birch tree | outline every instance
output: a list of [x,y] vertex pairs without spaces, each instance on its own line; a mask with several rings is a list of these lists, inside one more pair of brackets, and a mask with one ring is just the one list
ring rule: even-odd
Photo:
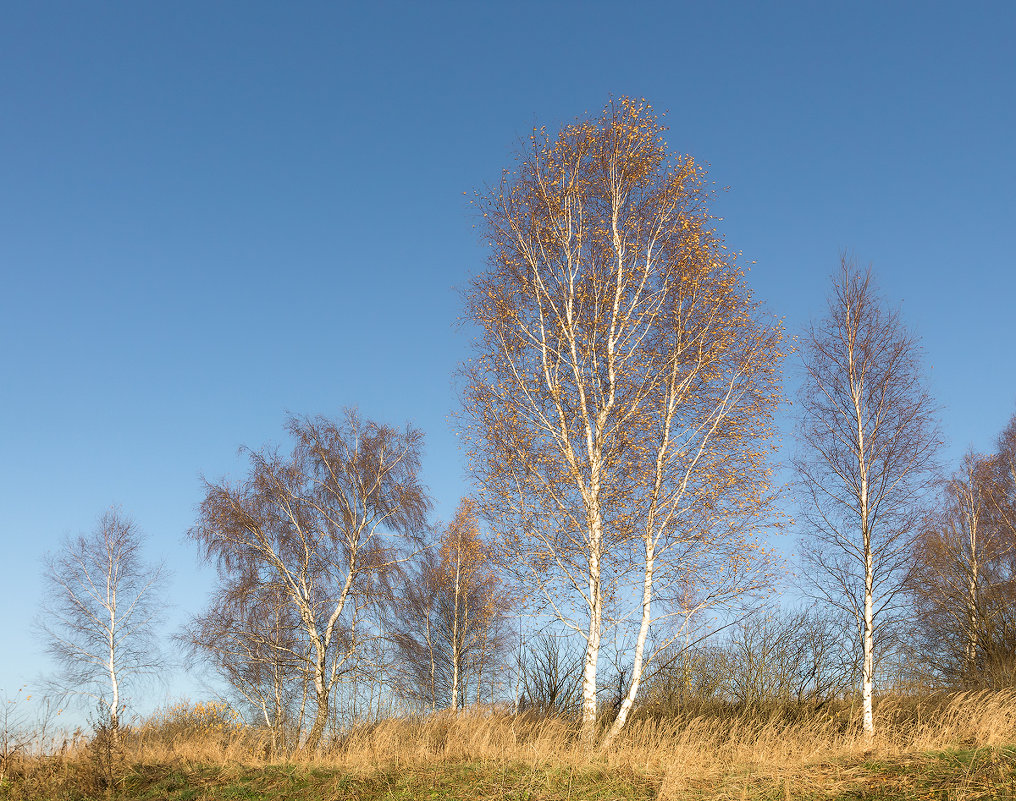
[[238,601],[280,594],[295,612],[306,647],[295,647],[270,639],[265,645],[285,650],[287,658],[298,661],[310,679],[316,705],[314,719],[303,748],[312,750],[319,746],[329,720],[331,695],[340,677],[350,670],[357,647],[372,634],[365,630],[365,613],[371,597],[367,587],[377,574],[390,569],[401,558],[399,544],[423,529],[430,503],[419,477],[422,434],[413,428],[397,429],[361,419],[350,410],[342,420],[291,418],[287,427],[296,444],[287,457],[271,449],[249,453],[249,477],[239,484],[206,482],[198,522],[189,533],[213,562]]
[[899,312],[888,307],[876,290],[871,269],[861,270],[844,256],[829,297],[827,314],[803,333],[801,350],[803,377],[798,402],[799,448],[795,463],[803,505],[802,555],[806,580],[831,604],[850,613],[856,622],[861,653],[861,689],[864,735],[872,737],[876,644],[881,629],[894,618],[908,567],[911,547],[929,491],[934,487],[935,458],[939,443],[934,404],[923,384],[920,343],[903,325]]
[[585,743],[593,744],[597,714],[597,665],[605,628],[618,622],[634,626],[631,680],[604,745],[620,731],[635,700],[645,668],[655,653],[647,641],[665,647],[688,617],[762,584],[756,529],[768,520],[771,416],[777,401],[782,328],[762,315],[707,211],[709,192],[703,170],[692,158],[668,154],[660,124],[647,103],[624,98],[607,105],[599,119],[575,122],[554,135],[539,128],[498,185],[477,197],[491,253],[488,270],[477,277],[466,294],[466,318],[478,331],[474,356],[464,367],[465,432],[485,514],[495,532],[503,566],[532,588],[532,596],[584,641],[582,727]]
[[468,683],[472,682],[474,699],[479,702],[483,695],[483,686],[495,683],[491,675],[504,655],[510,639],[506,622],[513,598],[490,560],[489,549],[480,532],[475,500],[467,498],[461,501],[451,522],[443,528],[435,541],[415,566],[405,574],[402,589],[394,593],[390,639],[395,645],[408,684],[416,697],[424,700],[434,710],[443,701],[451,709],[461,709],[468,702]]
[[130,692],[139,680],[152,675],[162,665],[158,658],[157,635],[163,603],[161,593],[166,574],[160,565],[147,563],[142,555],[143,536],[132,520],[116,507],[104,513],[92,533],[67,540],[57,552],[46,555],[44,562],[45,596],[37,623],[47,651],[58,667],[51,681],[61,694],[89,697],[108,712],[108,722],[116,733]]
[[1012,449],[1014,427],[1012,422],[1000,438],[997,452],[990,455],[967,453],[958,469],[943,485],[941,502],[914,546],[914,569],[909,588],[918,612],[917,636],[924,660],[937,668],[938,678],[967,687],[1004,686],[1010,682],[1016,663],[1014,659],[1014,629],[1013,601],[1016,591],[1016,529],[1014,525],[1014,478]]
[[[996,536],[990,521],[990,461],[969,451],[954,475],[944,483],[940,508],[933,514],[915,542],[913,571],[909,586],[927,629],[928,640],[937,642],[935,649],[943,658],[939,666],[943,673],[951,678],[958,676],[963,684],[970,686],[980,683],[988,627],[985,586],[993,565],[1007,544]],[[957,641],[959,648],[950,647]]]
[[[480,673],[493,640],[499,632],[496,620],[505,616],[509,599],[498,576],[491,568],[488,558],[488,548],[481,538],[474,500],[466,498],[462,501],[439,543],[438,581],[450,647],[451,671],[450,707],[454,709],[465,706],[467,673]],[[479,702],[479,684],[476,698]]]

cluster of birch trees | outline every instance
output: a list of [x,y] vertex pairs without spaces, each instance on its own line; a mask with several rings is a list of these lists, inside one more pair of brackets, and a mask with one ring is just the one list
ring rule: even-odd
[[[646,102],[621,97],[599,115],[552,132],[536,129],[499,182],[476,196],[490,260],[465,291],[466,319],[474,334],[472,357],[461,367],[462,429],[476,489],[447,524],[435,524],[421,473],[422,432],[392,427],[348,411],[338,419],[292,417],[286,425],[291,447],[248,450],[248,472],[239,480],[208,481],[191,538],[219,574],[215,594],[177,639],[272,736],[275,749],[317,748],[333,730],[352,721],[489,702],[577,715],[587,745],[609,747],[638,703],[672,709],[707,697],[727,703],[823,703],[857,690],[866,734],[874,732],[876,685],[888,686],[890,656],[906,652],[910,679],[965,686],[1004,685],[1016,677],[1016,417],[990,455],[969,454],[951,478],[942,481],[936,409],[924,383],[919,341],[878,292],[872,272],[844,256],[824,313],[801,336],[794,488],[779,505],[774,481],[774,414],[782,398],[783,328],[753,296],[708,211],[712,190],[699,163],[668,151],[660,122]],[[111,512],[90,539],[80,538],[47,563],[51,603],[49,640],[70,681],[102,698],[116,728],[123,677],[142,675],[158,663],[149,656],[160,571],[138,560],[138,533],[124,516]],[[801,541],[800,590],[824,602],[817,611],[790,613],[765,603],[782,568],[765,543],[767,533],[789,525],[791,498]]]
[[[477,330],[474,354],[464,369],[467,442],[503,569],[529,590],[529,599],[583,642],[581,719],[584,740],[607,747],[622,728],[647,678],[656,678],[670,650],[709,620],[738,619],[770,587],[772,565],[758,535],[780,524],[771,481],[772,414],[779,399],[784,330],[754,299],[707,210],[710,194],[703,170],[691,158],[668,153],[659,121],[646,102],[624,97],[607,105],[599,119],[580,120],[553,134],[538,128],[497,185],[476,196],[491,251],[488,270],[472,281],[466,314]],[[800,587],[835,614],[857,643],[851,669],[860,690],[863,732],[873,735],[875,683],[917,600],[928,637],[926,653],[940,652],[938,675],[981,676],[1008,645],[1009,529],[1004,509],[1012,497],[1008,444],[987,460],[967,460],[992,479],[975,499],[963,477],[949,481],[942,513],[928,517],[940,485],[940,439],[934,402],[926,388],[919,340],[879,293],[872,273],[845,256],[833,280],[827,310],[801,336],[794,496],[802,554]],[[600,727],[598,666],[605,637],[624,644],[630,659],[612,677],[618,687],[606,727]],[[728,684],[727,697],[753,696],[774,678],[756,675],[781,663],[760,658],[773,649],[767,633],[738,649],[752,679]],[[961,668],[949,668],[950,648],[934,632],[945,617],[963,645]],[[813,664],[811,691],[826,681]],[[801,697],[803,656],[793,670]]]
[[421,479],[422,433],[410,426],[400,430],[364,419],[349,410],[341,420],[292,418],[287,427],[295,446],[289,454],[270,449],[250,453],[250,471],[243,483],[206,483],[199,519],[190,534],[220,571],[219,587],[206,612],[196,618],[183,637],[193,656],[212,660],[217,672],[272,734],[276,748],[317,748],[328,729],[398,711],[451,708],[499,697],[502,689],[497,672],[509,642],[506,636],[509,595],[488,562],[473,503],[465,499],[450,524],[435,531],[429,521],[431,503]]

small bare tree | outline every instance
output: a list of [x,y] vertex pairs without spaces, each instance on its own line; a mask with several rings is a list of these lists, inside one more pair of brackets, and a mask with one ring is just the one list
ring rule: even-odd
[[366,610],[372,600],[371,581],[401,559],[399,540],[423,530],[430,503],[419,477],[422,433],[412,428],[400,430],[361,419],[349,410],[343,420],[291,418],[287,427],[296,444],[289,457],[270,450],[251,452],[249,478],[239,485],[206,482],[199,520],[189,534],[217,565],[234,603],[245,605],[267,597],[283,598],[299,621],[303,646],[268,637],[260,641],[267,648],[278,649],[310,677],[316,704],[315,718],[303,747],[311,751],[318,746],[328,725],[332,692],[342,674],[352,669],[351,659],[366,638],[378,636],[366,629]]
[[117,731],[130,687],[162,666],[157,657],[156,639],[160,614],[164,606],[161,591],[165,576],[163,567],[145,562],[142,553],[143,537],[131,519],[115,507],[103,514],[92,534],[67,540],[57,552],[46,555],[44,573],[46,592],[38,622],[48,653],[59,667],[51,682],[60,694],[87,696],[107,711],[110,728]]
[[652,671],[647,675],[644,690],[644,703],[666,714],[675,715],[688,712],[709,703],[727,699],[728,675],[731,667],[729,649],[710,642],[708,637],[705,642],[674,643],[661,654]]
[[554,635],[545,633],[538,635],[520,647],[516,668],[518,672],[520,691],[516,706],[518,711],[531,710],[550,715],[557,714],[571,715],[579,711],[581,704],[581,681],[583,658],[582,654],[568,650],[569,643]]
[[448,663],[443,643],[438,594],[435,590],[436,559],[432,549],[427,549],[410,565],[393,578],[390,596],[392,600],[386,611],[387,636],[393,647],[392,677],[394,686],[402,697],[415,704],[421,704],[435,712],[442,698],[446,698],[445,681],[445,669]]
[[17,758],[31,747],[34,738],[28,722],[28,716],[21,703],[30,699],[22,696],[24,688],[20,688],[13,699],[0,690],[0,788],[4,785],[8,772]]
[[803,500],[805,531],[802,538],[803,573],[820,595],[833,605],[850,613],[856,621],[862,655],[861,686],[864,733],[870,738],[874,730],[872,706],[877,634],[897,603],[909,567],[910,545],[917,530],[926,493],[934,486],[934,468],[939,439],[933,402],[922,384],[919,341],[905,329],[897,311],[888,308],[876,291],[870,268],[861,271],[845,256],[833,285],[827,315],[804,332],[801,351],[804,373],[798,403],[799,449],[794,463]]
[[856,654],[834,617],[812,610],[784,611],[767,605],[740,621],[732,628],[727,650],[729,655],[726,673],[728,695],[739,702],[752,705],[789,702],[823,704],[850,686],[855,675],[852,669],[856,661],[848,658]]

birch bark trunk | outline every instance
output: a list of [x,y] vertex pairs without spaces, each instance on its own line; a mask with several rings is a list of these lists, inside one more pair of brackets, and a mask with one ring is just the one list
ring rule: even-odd
[[117,622],[116,561],[111,551],[107,577],[107,605],[109,612],[108,645],[109,650],[108,659],[108,668],[111,686],[111,697],[109,705],[110,725],[115,733],[119,727],[120,689],[116,666],[116,636]]
[[315,647],[319,650],[314,666],[315,670],[313,679],[314,683],[316,707],[314,721],[304,746],[305,750],[312,751],[317,748],[323,738],[328,721],[331,688],[325,680],[326,672],[326,655],[325,650],[319,643],[315,642]]
[[584,661],[582,687],[582,711],[581,722],[582,740],[589,749],[594,745],[597,714],[597,674],[598,656],[601,643],[602,627],[601,573],[599,545],[602,540],[602,520],[595,513],[590,528],[591,539],[594,544],[590,551],[588,584],[589,598],[589,625],[587,635],[587,645]]
[[602,744],[604,749],[610,746],[625,724],[640,687],[644,660],[645,646],[652,618],[651,613],[652,589],[654,562],[654,552],[652,540],[648,539],[646,546],[646,567],[643,588],[641,621],[635,648],[631,682],[627,692],[619,708],[615,719]]
[[457,710],[459,702],[459,679],[461,658],[460,637],[459,629],[460,619],[461,567],[461,536],[456,547],[455,575],[453,601],[454,606],[453,615],[452,646],[452,683],[449,708],[453,711]]
[[970,537],[970,563],[968,567],[967,606],[967,640],[965,656],[965,673],[968,680],[973,677],[976,671],[978,650],[980,642],[979,633],[980,624],[979,603],[979,567],[977,551],[976,528],[976,523],[972,518]]
[[865,539],[865,552],[866,564],[864,598],[862,688],[863,730],[866,738],[869,742],[874,736],[873,711],[874,659],[873,581],[873,575],[870,539],[866,534]]

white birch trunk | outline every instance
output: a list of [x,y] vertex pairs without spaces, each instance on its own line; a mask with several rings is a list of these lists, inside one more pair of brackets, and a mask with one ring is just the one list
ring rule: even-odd
[[[854,351],[855,343],[852,337],[848,346],[848,366],[851,391],[857,427],[858,495],[862,541],[862,553],[864,565],[864,595],[862,617],[862,699],[863,731],[866,740],[870,742],[874,734],[873,716],[874,632],[873,588],[874,574],[873,547],[871,537],[869,499],[869,467],[864,424],[865,418],[865,406],[862,396],[864,389],[865,373],[862,365],[859,375]],[[853,337],[857,335],[856,322],[852,317],[852,308],[847,307],[847,327]]]
[[965,668],[966,678],[970,679],[975,675],[979,642],[979,606],[978,602],[979,588],[979,567],[976,549],[976,536],[973,532],[972,524],[971,539],[971,557],[968,574],[967,601],[967,640],[965,658]]
[[305,745],[308,750],[316,749],[322,738],[328,721],[329,713],[330,688],[326,679],[326,654],[323,644],[318,641],[314,641],[317,657],[314,663],[314,683],[316,706],[315,717]]
[[108,632],[108,669],[111,686],[111,697],[109,705],[110,724],[115,733],[119,726],[119,710],[120,706],[119,683],[116,667],[116,641],[117,613],[117,592],[115,572],[117,568],[117,558],[113,551],[108,552],[109,561],[107,579],[107,606],[110,618]]
[[461,586],[461,536],[456,549],[455,579],[453,601],[454,605],[452,641],[452,682],[450,702],[449,708],[453,711],[457,710],[459,702],[459,680],[461,656],[459,629],[460,617],[459,610]]
[[642,610],[641,621],[636,643],[631,679],[627,693],[618,710],[615,720],[602,744],[602,748],[608,748],[624,726],[639,690],[643,671],[645,646],[651,621],[651,608],[653,575],[655,556],[652,540],[648,538],[646,544],[646,563],[641,606]]
[[587,647],[584,661],[582,687],[582,713],[581,717],[582,739],[588,746],[592,746],[594,738],[597,713],[597,667],[600,644],[600,616],[596,610],[591,609]]
[[865,738],[870,741],[874,734],[873,717],[873,679],[874,669],[873,646],[873,633],[874,629],[872,587],[873,580],[872,561],[870,550],[870,544],[866,535],[866,545],[865,549],[866,565],[863,632],[862,694],[863,728]]
[[583,742],[591,748],[594,742],[597,713],[597,669],[602,630],[601,570],[600,562],[599,545],[602,540],[602,521],[597,513],[591,526],[591,539],[594,546],[590,549],[589,568],[589,608],[590,612],[586,651],[583,670],[581,728]]
[[967,482],[962,501],[966,506],[964,512],[967,518],[969,561],[967,572],[967,638],[964,669],[966,679],[972,679],[976,672],[980,638],[979,634],[981,626],[979,596],[979,523],[980,499],[975,488],[974,470],[969,470]]

